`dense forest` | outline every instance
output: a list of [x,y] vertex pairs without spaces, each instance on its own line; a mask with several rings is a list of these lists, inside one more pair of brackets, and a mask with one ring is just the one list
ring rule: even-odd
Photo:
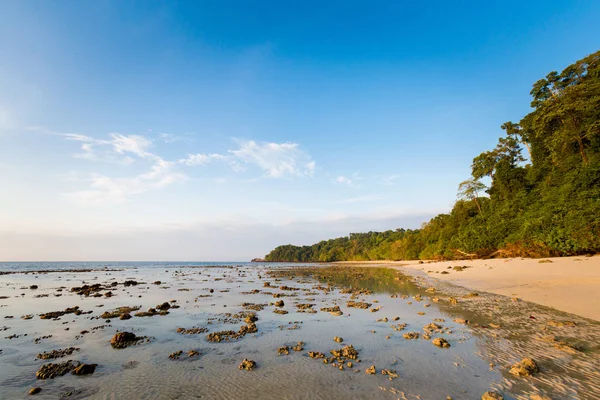
[[[266,256],[266,261],[308,261],[446,259],[498,256],[527,256],[536,257],[593,253],[600,251],[600,50],[567,67],[560,73],[552,72],[535,83],[531,91],[533,110],[517,123],[508,121],[501,126],[505,133],[494,149],[484,152],[473,159],[471,176],[458,186],[458,199],[450,213],[438,215],[416,230],[399,229],[385,232],[352,233],[348,236],[320,242],[311,246],[286,245],[277,247]],[[482,181],[489,182],[488,188]]]

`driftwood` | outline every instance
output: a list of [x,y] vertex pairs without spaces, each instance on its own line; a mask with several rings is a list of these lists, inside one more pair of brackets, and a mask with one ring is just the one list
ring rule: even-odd
[[473,253],[467,253],[458,249],[453,249],[453,251],[460,254],[461,255],[472,259],[477,258],[478,258],[478,255]]

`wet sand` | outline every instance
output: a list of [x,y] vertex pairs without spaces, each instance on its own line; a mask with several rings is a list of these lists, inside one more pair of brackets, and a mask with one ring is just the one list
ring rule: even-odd
[[[42,389],[35,397],[47,399],[107,398],[308,399],[478,399],[489,390],[502,394],[504,399],[563,399],[592,399],[600,397],[600,323],[526,302],[486,293],[476,293],[424,276],[413,279],[389,268],[312,267],[255,265],[196,268],[142,268],[72,273],[64,271],[41,274],[0,275],[0,398],[29,398],[28,391],[36,386]],[[93,373],[82,375],[67,374],[50,379],[36,378],[43,365],[68,361],[97,365]],[[525,357],[534,358],[540,371],[528,377],[510,375],[511,367]],[[145,338],[125,348],[114,348],[110,341],[120,330]],[[73,347],[77,349],[57,359],[39,359],[37,355]],[[120,319],[123,310],[107,315],[123,306],[138,308],[129,312],[131,319]],[[248,371],[239,368],[244,358],[255,362],[257,367]],[[219,333],[225,340],[216,342],[209,339]],[[71,308],[67,314],[46,314]]]
[[[570,257],[539,259],[525,259],[519,258],[433,262],[404,261],[398,262],[383,261],[371,262],[344,262],[339,264],[361,265],[390,266],[408,273],[420,271],[438,279],[466,288],[519,298],[595,320],[600,322],[600,254],[592,257]],[[469,268],[458,271],[452,268],[458,266],[465,266]]]

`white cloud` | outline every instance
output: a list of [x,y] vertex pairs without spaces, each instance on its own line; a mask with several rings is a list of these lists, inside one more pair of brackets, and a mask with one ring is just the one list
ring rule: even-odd
[[312,176],[315,169],[315,163],[308,154],[301,150],[298,144],[294,143],[269,143],[259,144],[251,140],[236,140],[241,148],[234,150],[228,152],[234,156],[233,165],[240,163],[252,165],[256,166],[265,172],[268,177],[275,178],[279,178],[287,175],[292,176]]
[[345,185],[349,187],[357,188],[361,186],[361,185],[357,183],[362,180],[364,180],[363,179],[358,172],[354,172],[351,177],[343,176],[344,175],[338,176],[332,180],[332,183],[336,185]]
[[365,195],[367,196],[362,196],[349,198],[333,202],[333,204],[347,204],[361,202],[366,202],[375,201],[383,199],[383,197],[378,195]]
[[273,178],[280,178],[286,176],[305,176],[309,177],[313,175],[315,170],[316,164],[307,153],[300,149],[299,145],[295,143],[266,143],[260,144],[251,140],[243,140],[237,139],[235,140],[239,145],[239,149],[228,150],[226,154],[211,153],[207,154],[200,153],[196,154],[190,154],[185,158],[178,160],[178,163],[188,166],[196,166],[205,165],[215,161],[222,161],[227,163],[235,172],[245,172],[248,166],[254,166],[264,171],[266,176]]
[[112,145],[114,151],[120,154],[131,153],[143,158],[154,156],[147,151],[152,145],[152,141],[145,137],[138,135],[124,135],[117,133],[111,133],[110,135],[112,139],[108,143]]
[[189,154],[186,158],[178,160],[178,163],[183,164],[187,166],[195,166],[204,165],[209,163],[213,161],[217,161],[226,160],[227,158],[226,156],[219,154],[211,153],[213,154],[202,154]]
[[396,184],[396,180],[402,177],[400,176],[402,175],[388,175],[390,176],[385,176],[381,178],[381,183],[386,186],[392,186]]
[[80,203],[87,204],[121,203],[126,201],[129,197],[166,186],[186,179],[185,175],[174,170],[176,163],[171,161],[167,161],[149,151],[153,144],[152,140],[146,137],[138,135],[125,135],[118,133],[111,133],[108,140],[98,139],[80,134],[61,134],[65,139],[80,142],[82,152],[74,155],[74,157],[93,161],[107,161],[112,162],[116,161],[125,164],[132,164],[136,158],[151,163],[150,169],[146,172],[133,177],[115,178],[99,173],[94,173],[83,179],[89,184],[89,189],[66,193],[67,197]]
[[86,135],[74,133],[68,133],[60,135],[69,140],[81,142],[81,153],[74,154],[74,158],[80,158],[92,161],[121,162],[129,164],[135,160],[125,154],[129,153],[137,156],[140,158],[149,158],[156,157],[147,150],[152,146],[152,141],[145,137],[137,135],[124,135],[117,133],[110,133],[110,140],[97,139]]
[[[159,133],[158,136],[158,140],[159,140],[165,143],[171,143],[183,141],[188,142],[192,142],[194,141],[192,136],[193,134],[188,132],[181,135],[169,133]],[[149,132],[153,131],[150,128]]]
[[352,179],[348,178],[344,176],[338,176],[333,182],[337,184],[346,184],[344,185],[352,186],[353,183]]
[[[70,198],[84,204],[122,203],[132,196],[157,189],[188,178],[176,169],[181,166],[191,167],[204,165],[220,160],[237,172],[245,171],[247,166],[254,166],[263,171],[267,177],[278,178],[289,176],[312,176],[315,169],[315,161],[295,143],[260,143],[250,140],[235,140],[239,147],[224,154],[213,153],[205,154],[201,153],[193,154],[175,161],[167,161],[150,151],[154,144],[153,139],[140,135],[126,135],[118,133],[110,133],[108,139],[100,139],[77,133],[57,133],[44,128],[34,127],[29,129],[49,134],[61,136],[66,140],[80,142],[81,152],[74,154],[75,158],[96,161],[110,162],[127,165],[137,162],[150,163],[150,171],[136,176],[114,178],[102,173],[95,173],[82,180],[89,184],[89,188],[65,194]],[[169,138],[168,133],[160,137],[163,141]]]
[[186,179],[185,175],[173,171],[174,163],[156,157],[150,170],[146,172],[131,178],[113,178],[97,173],[92,174],[85,180],[89,182],[89,189],[65,194],[67,197],[79,203],[86,204],[122,203],[132,196],[137,195],[151,190],[158,189],[179,181],[183,181]]

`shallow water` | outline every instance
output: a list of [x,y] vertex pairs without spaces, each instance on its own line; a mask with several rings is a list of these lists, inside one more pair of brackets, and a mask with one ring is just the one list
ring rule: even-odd
[[[520,330],[509,328],[517,324],[523,328],[516,316],[507,311],[501,327],[494,331],[483,325],[499,302],[480,297],[474,311],[465,305],[452,308],[432,290],[426,291],[395,271],[381,268],[361,269],[312,269],[254,264],[219,267],[212,266],[172,268],[163,264],[112,271],[98,271],[78,273],[18,274],[0,276],[0,296],[9,296],[0,300],[0,328],[7,327],[0,340],[0,398],[26,398],[30,387],[41,386],[40,398],[58,398],[70,394],[69,398],[120,399],[186,399],[191,398],[214,399],[264,398],[269,399],[404,399],[477,399],[490,388],[503,391],[505,398],[528,399],[530,393],[548,392],[555,398],[598,398],[594,381],[598,382],[597,348],[587,345],[585,353],[555,355],[556,364],[544,363],[540,376],[533,378],[514,378],[507,373],[511,363],[530,346]],[[212,343],[206,340],[207,333],[186,336],[176,332],[177,328],[205,327],[211,332],[241,328],[243,321],[223,322],[224,313],[240,313],[244,302],[268,305],[258,313],[257,332],[231,342]],[[94,374],[86,376],[67,375],[47,380],[37,380],[35,375],[41,364],[69,360],[99,364]],[[142,311],[172,299],[181,307],[164,316],[137,317],[127,320],[97,318],[102,312],[122,306],[141,306]],[[359,362],[343,371],[318,359],[308,358],[307,351],[319,351],[326,354],[351,343],[359,352]],[[112,288],[113,297],[85,297],[70,292],[70,288],[84,284],[121,282],[126,280],[145,282],[136,286]],[[441,334],[452,346],[441,350],[426,339],[406,340],[401,334],[412,331],[423,333],[423,327],[435,320],[448,331]],[[150,337],[150,342],[118,350],[109,346],[110,339],[119,330]],[[374,294],[355,296],[357,301],[366,301],[382,309],[377,312],[345,306],[352,294],[339,291],[346,287],[370,289]],[[71,346],[81,348],[70,356],[55,360],[36,360],[37,353]],[[68,314],[57,320],[41,320],[38,314],[73,307],[93,313],[80,315]],[[600,337],[597,324],[570,316],[587,327],[585,342],[592,343]],[[292,346],[301,341],[305,343],[303,351],[278,356],[277,349],[285,345]],[[255,360],[258,367],[252,371],[241,371],[237,367],[244,358]],[[288,315],[274,314],[272,302],[283,299]],[[317,313],[300,313],[295,303],[312,303]],[[344,314],[336,317],[319,309],[339,305]],[[395,369],[399,377],[392,380],[380,373],[381,369]],[[472,324],[464,325],[452,321],[458,317],[471,319]],[[169,359],[168,355],[178,350],[185,352],[178,360]],[[403,332],[394,331],[389,325],[407,323]],[[375,364],[377,375],[367,375],[364,370]],[[200,356],[187,357],[188,350],[199,350]],[[35,314],[31,320],[20,319],[24,314]],[[300,290],[280,290],[282,284]],[[343,343],[333,342],[334,335],[342,337]],[[34,342],[35,338],[48,335],[52,337]],[[559,313],[555,316],[563,321],[567,316]],[[543,310],[544,315],[551,317],[553,311]],[[386,316],[389,322],[376,322]],[[263,287],[264,282],[271,282],[271,287]],[[273,298],[276,292],[286,296]],[[28,289],[34,283],[39,289]]]

